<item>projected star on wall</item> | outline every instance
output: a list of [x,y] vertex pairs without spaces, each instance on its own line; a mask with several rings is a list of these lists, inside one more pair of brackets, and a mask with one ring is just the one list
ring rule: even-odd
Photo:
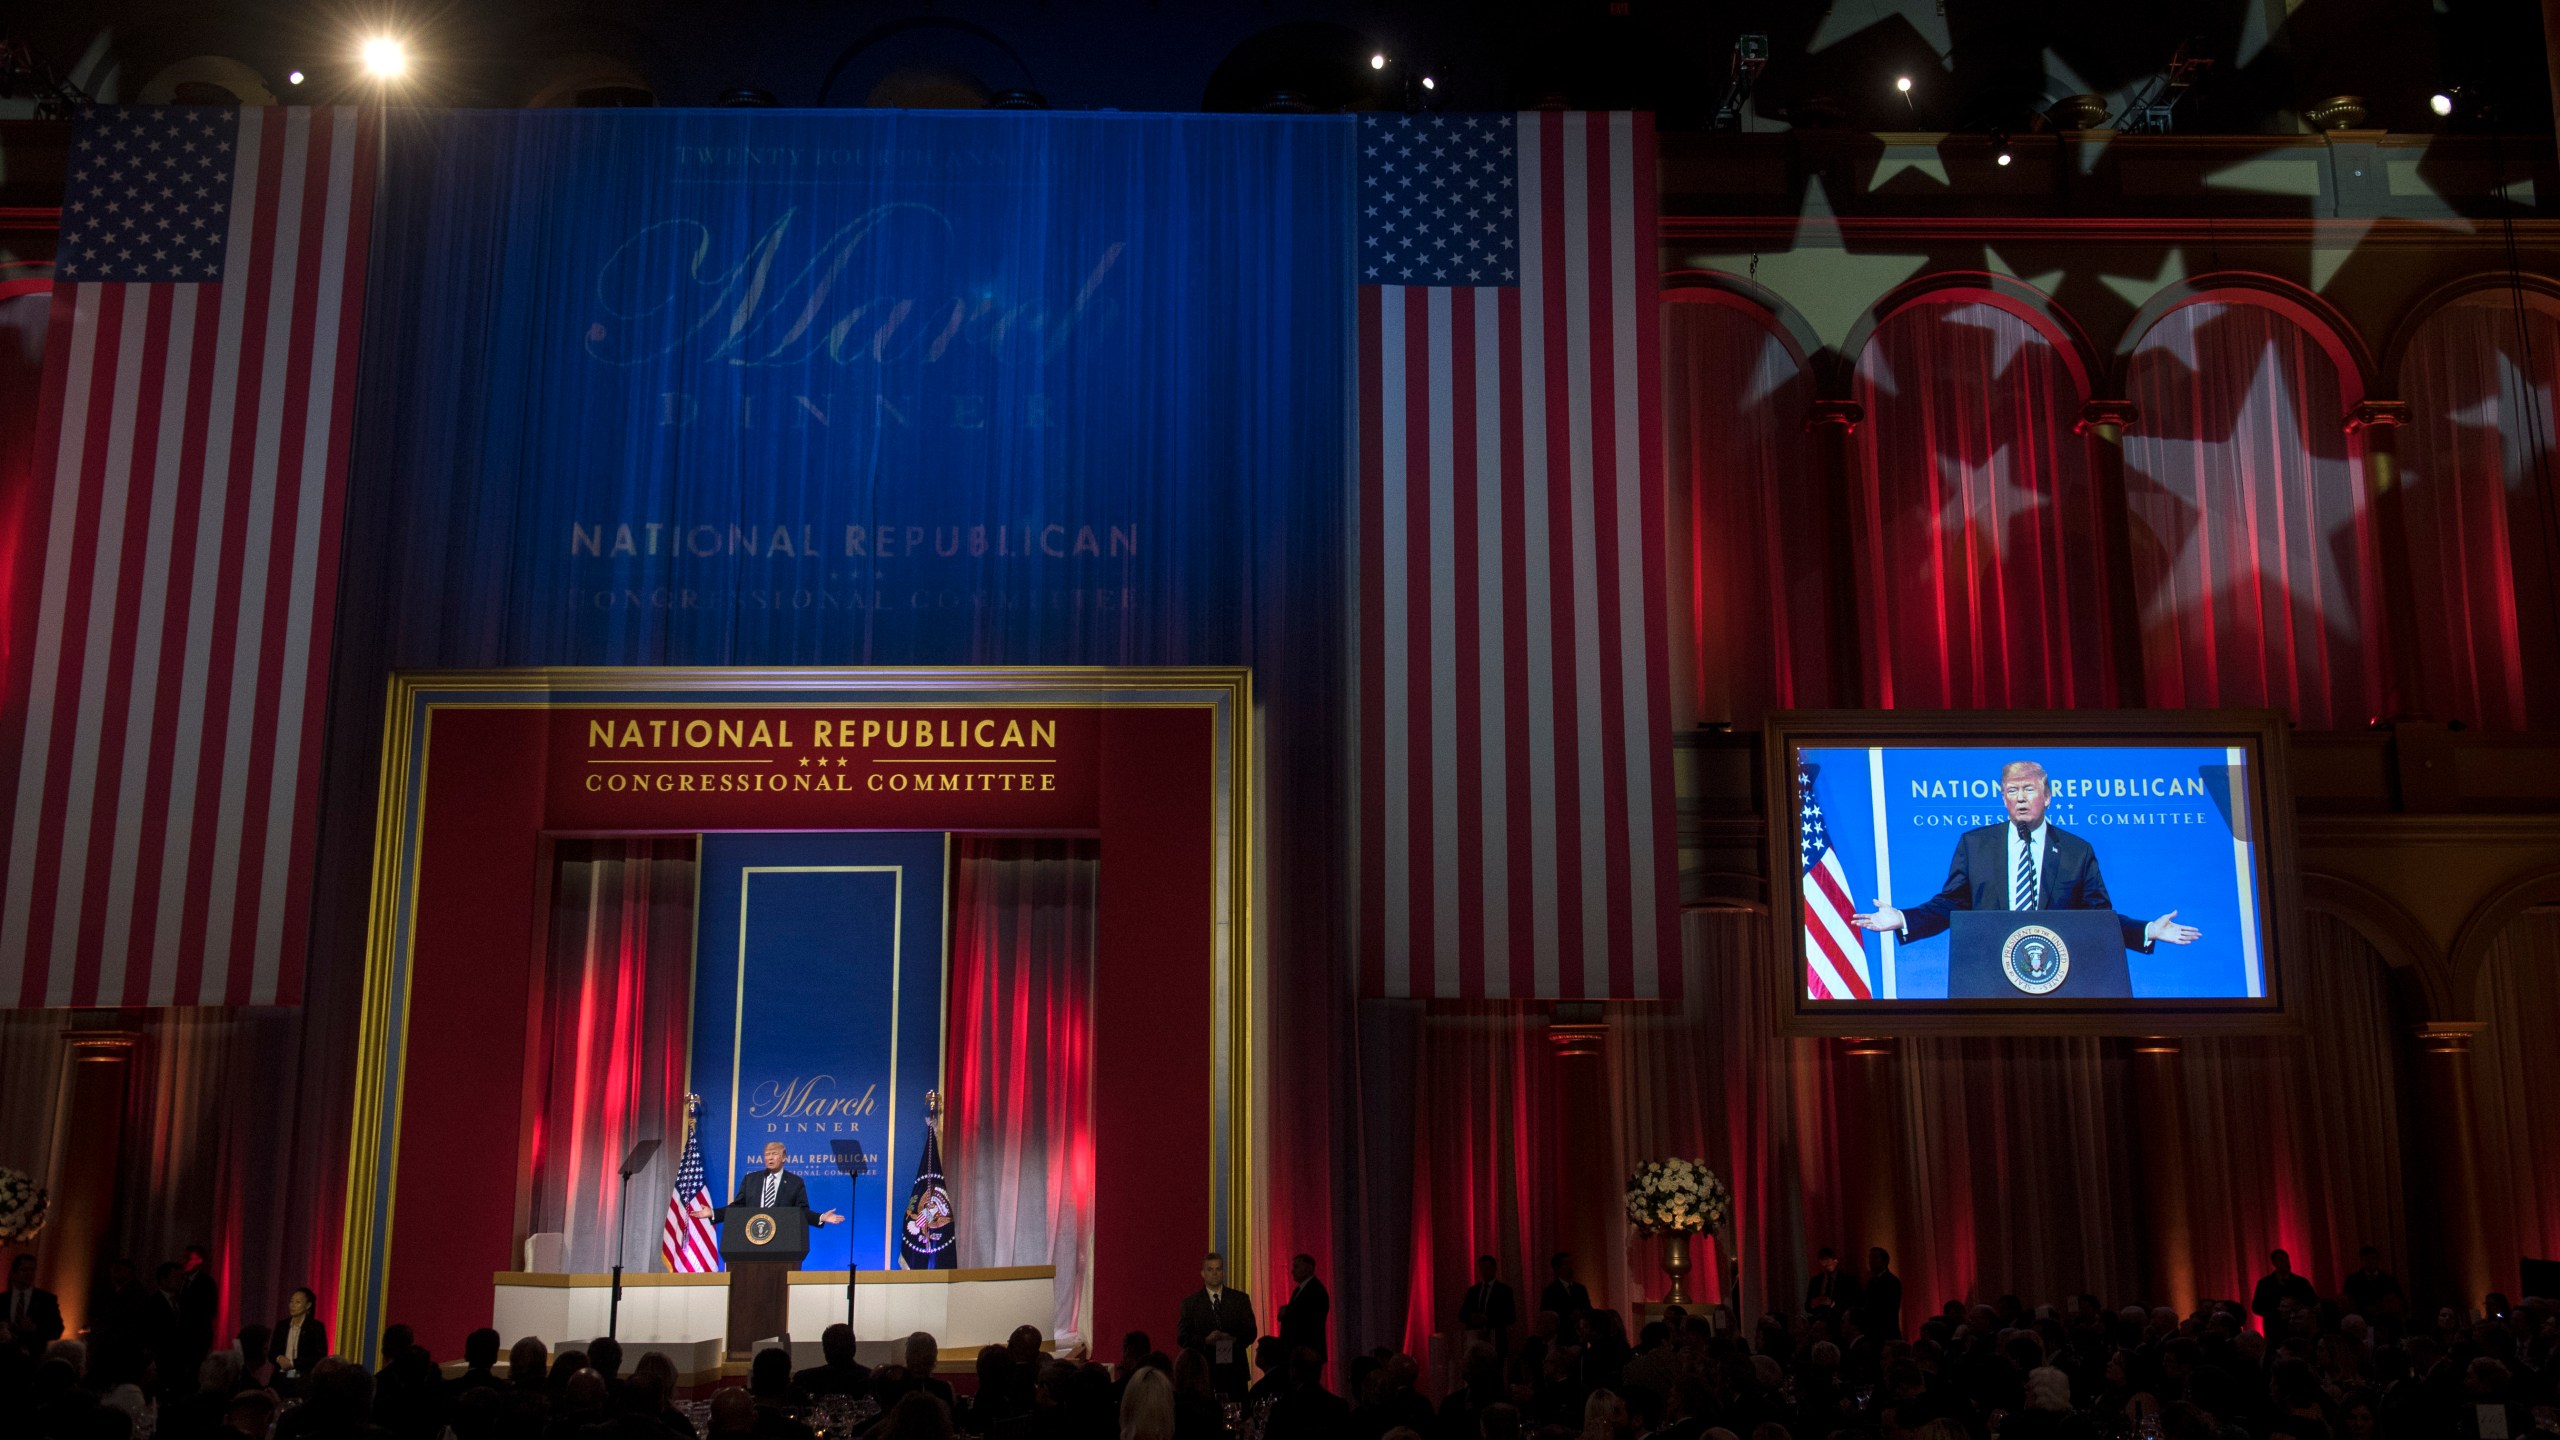
[[[2495,352],[2497,385],[2470,404],[2454,410],[2448,418],[2465,429],[2491,432],[2499,440],[2503,488],[2510,494],[2528,493],[2539,485],[2534,440],[2551,436],[2555,409],[2555,387],[2534,382],[2502,344]],[[2412,468],[2410,478],[2423,484],[2423,478]]]
[[1938,456],[1937,463],[1941,493],[1938,528],[1941,534],[1965,533],[1985,538],[1994,564],[2005,563],[2012,526],[2023,517],[2030,520],[2049,505],[2049,498],[2032,486],[2017,483],[2011,445],[2004,441],[1988,458],[1972,463],[1960,456]]
[[[2341,438],[2298,407],[2276,343],[2269,341],[2227,432],[2219,436],[2164,435],[2152,427],[2170,417],[2146,415],[2125,446],[2129,499],[2135,521],[2159,541],[2176,531],[2175,553],[2139,599],[2145,629],[2173,625],[2181,610],[2202,606],[2198,619],[2208,624],[2225,624],[2226,610],[2256,618],[2266,631],[2294,630],[2303,618],[2315,619],[2335,640],[2360,641],[2365,629],[2338,548],[2355,543],[2364,496],[2358,488],[2320,478],[2251,487],[2245,478],[2253,467],[2279,466],[2278,452],[2298,463],[2337,465],[2344,459]],[[2214,507],[2244,506],[2262,540],[2256,553],[2237,553],[2221,542],[2230,532],[2209,522]],[[2344,502],[2350,513],[2304,542],[2302,531],[2323,518],[2300,513],[2305,493]],[[2170,361],[2191,369],[2190,356],[2173,355]],[[2280,600],[2282,614],[2268,614],[2270,600]],[[2281,440],[2265,433],[2272,427],[2283,431]]]

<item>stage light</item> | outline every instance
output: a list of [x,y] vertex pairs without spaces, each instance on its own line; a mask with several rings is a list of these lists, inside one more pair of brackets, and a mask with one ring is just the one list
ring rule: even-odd
[[1375,53],[1370,57],[1369,64],[1373,70],[1383,70],[1388,62],[1388,58],[1382,53]]
[[1431,77],[1426,75],[1421,80],[1421,85],[1424,90],[1436,90],[1436,81]]
[[2452,93],[2441,91],[2430,96],[2429,108],[2437,117],[2450,117],[2455,111],[2455,98]]
[[1908,75],[1896,78],[1895,87],[1897,91],[1907,96],[1913,88],[1913,82]]
[[2009,167],[2013,162],[2013,155],[2008,149],[2003,148],[1996,154],[1995,163],[2002,167]]
[[298,86],[304,83],[305,75],[303,71],[296,69],[289,72],[287,78],[289,84]]
[[405,73],[408,67],[408,57],[402,41],[386,36],[376,36],[365,40],[361,46],[360,57],[367,72],[375,78],[385,80],[397,78]]

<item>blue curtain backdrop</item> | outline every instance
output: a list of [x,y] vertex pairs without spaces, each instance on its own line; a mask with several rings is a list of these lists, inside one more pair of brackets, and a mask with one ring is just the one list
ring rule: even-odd
[[[1251,664],[1265,710],[1267,955],[1286,958],[1272,1021],[1309,1074],[1326,1075],[1345,1004],[1338,936],[1353,160],[1348,118],[671,110],[400,113],[391,124],[377,223],[346,531],[316,954],[359,955],[385,672],[395,667],[555,664]],[[1334,1101],[1318,1089],[1276,1108],[1322,1152]],[[1303,1214],[1324,1209],[1322,1167],[1292,1173]]]

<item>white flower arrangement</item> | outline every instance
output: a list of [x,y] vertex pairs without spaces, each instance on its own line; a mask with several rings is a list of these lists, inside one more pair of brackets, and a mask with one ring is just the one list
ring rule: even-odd
[[48,1192],[35,1184],[24,1172],[0,1166],[0,1244],[25,1244],[37,1238],[45,1226],[49,1209]]
[[1626,1208],[1629,1221],[1640,1233],[1696,1233],[1721,1227],[1730,1212],[1730,1194],[1725,1184],[1704,1161],[1671,1158],[1651,1161],[1639,1167],[1626,1181]]

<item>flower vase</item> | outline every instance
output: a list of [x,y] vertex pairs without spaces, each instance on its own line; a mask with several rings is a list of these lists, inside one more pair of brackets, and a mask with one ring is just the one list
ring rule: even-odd
[[1662,1267],[1668,1279],[1668,1286],[1663,1303],[1683,1305],[1689,1303],[1688,1281],[1692,1260],[1691,1254],[1692,1236],[1688,1231],[1666,1233],[1663,1238]]

